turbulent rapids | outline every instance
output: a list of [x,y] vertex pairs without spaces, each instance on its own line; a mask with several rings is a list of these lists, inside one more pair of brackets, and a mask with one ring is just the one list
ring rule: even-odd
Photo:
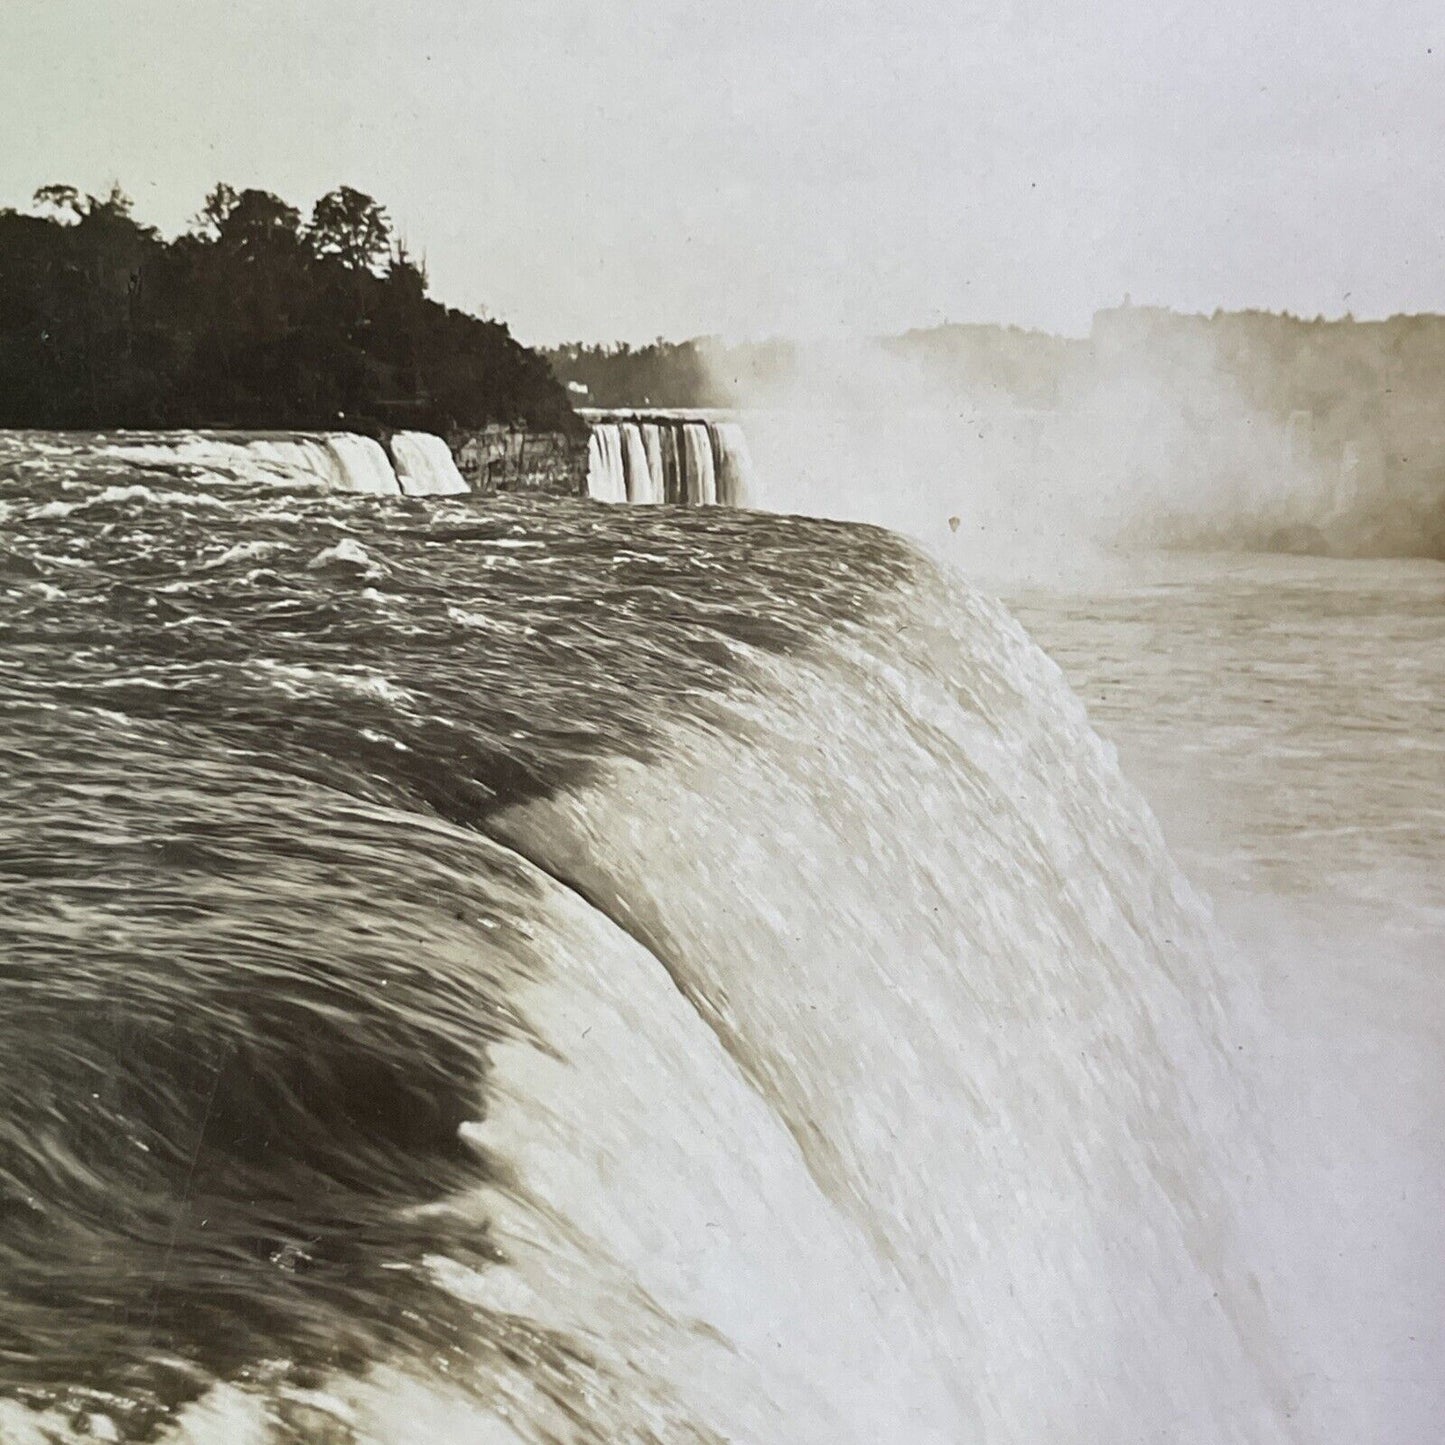
[[0,915],[0,1438],[226,1441],[964,1442],[1268,1441],[1287,1437],[1270,1330],[1230,1215],[1234,1182],[1253,1167],[1234,1074],[1235,1003],[1202,911],[1060,675],[1001,608],[880,529],[733,511],[318,493],[330,444],[279,443],[262,476],[205,438],[125,441],[0,438],[3,890]]

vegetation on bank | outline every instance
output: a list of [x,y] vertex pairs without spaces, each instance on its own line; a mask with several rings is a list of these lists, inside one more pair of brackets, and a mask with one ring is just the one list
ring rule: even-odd
[[100,198],[57,184],[37,191],[32,214],[0,208],[0,426],[12,428],[211,427],[467,430],[495,422],[571,431],[580,426],[546,359],[515,341],[504,324],[472,316],[429,299],[425,272],[396,240],[384,209],[372,198],[345,186],[318,199],[309,218],[270,192],[220,185],[212,191],[187,233],[169,241],[133,217],[131,201],[118,188]]
[[[1403,411],[1429,418],[1429,430],[1445,435],[1445,398],[1438,380],[1445,371],[1445,315],[1402,315],[1379,321],[1309,319],[1264,311],[1216,312],[1208,317],[1129,305],[1098,313],[1089,337],[1069,337],[993,324],[948,324],[875,339],[870,355],[898,362],[900,386],[914,382],[924,396],[1048,409],[1067,407],[1122,373],[1146,373],[1159,390],[1190,397],[1204,368],[1236,388],[1256,406],[1283,419],[1303,410],[1316,418],[1341,417],[1337,430],[1368,430],[1383,413],[1396,422]],[[560,380],[570,385],[579,404],[610,408],[736,406],[785,394],[819,357],[833,367],[829,349],[780,339],[728,345],[715,337],[641,345],[568,343],[545,352]]]
[[[805,376],[818,351],[807,344],[783,339],[729,344],[716,337],[699,337],[676,343],[659,339],[647,345],[568,343],[546,350],[545,355],[578,404],[606,409],[653,406],[662,408],[733,407],[784,397]],[[1057,378],[1079,343],[1009,326],[949,326],[874,341],[877,356],[930,365],[937,359],[955,368],[949,382],[1007,392],[1023,405],[1052,401]]]
[[659,340],[644,346],[569,343],[544,352],[557,375],[569,385],[578,404],[606,409],[641,406],[670,407],[721,407],[733,404],[733,393],[724,380],[724,369],[718,365],[724,349],[709,337],[675,343]]

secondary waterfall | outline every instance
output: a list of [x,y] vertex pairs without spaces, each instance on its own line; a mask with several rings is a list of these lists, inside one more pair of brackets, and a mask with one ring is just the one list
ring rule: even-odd
[[744,429],[738,422],[717,422],[712,428],[717,456],[717,485],[719,500],[725,499],[729,505],[752,508],[758,501],[753,461]]
[[156,433],[121,433],[103,440],[103,454],[120,463],[136,464],[156,473],[179,473],[189,478],[294,489],[299,486],[326,492],[395,496],[457,495],[469,492],[445,441],[434,434],[404,430],[391,436],[389,450],[373,438],[354,433],[249,434],[216,432]]
[[[666,462],[663,448],[661,428],[655,423],[644,423],[641,429],[649,472],[654,482],[653,491],[654,495],[653,499],[660,502],[665,500],[666,480]],[[659,480],[662,485],[655,485]]]
[[753,461],[743,427],[737,422],[663,414],[610,414],[594,418],[589,446],[588,496],[601,501],[751,507],[757,503],[757,491]]
[[685,501],[693,506],[715,504],[717,500],[715,458],[710,430],[704,423],[686,423],[683,432],[686,459],[685,478]]
[[417,432],[398,432],[391,437],[390,450],[401,489],[406,495],[451,495],[467,493],[468,488],[445,441],[433,434]]
[[661,487],[655,487],[640,428],[636,423],[623,423],[622,434],[625,470],[625,483],[627,498],[632,503],[649,503],[662,501]]
[[342,485],[336,489],[378,495],[398,495],[401,489],[389,459],[380,444],[371,438],[349,433],[340,433],[327,437],[326,444],[336,461]]
[[588,476],[588,495],[597,499],[609,502],[624,502],[628,500],[623,461],[622,441],[620,427],[614,424],[594,427],[589,443]]

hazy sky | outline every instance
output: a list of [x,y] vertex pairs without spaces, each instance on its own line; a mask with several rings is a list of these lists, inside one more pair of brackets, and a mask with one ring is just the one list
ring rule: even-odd
[[23,204],[38,184],[61,180],[98,190],[117,177],[162,230],[181,229],[215,179],[272,189],[303,206],[338,182],[377,194],[428,262],[436,295],[504,317],[524,340],[891,330],[949,320],[997,320],[1079,332],[1094,309],[1124,295],[1199,310],[1255,304],[1310,314],[1445,309],[1445,6],[1438,0],[953,0],[409,0],[0,0],[0,204]]

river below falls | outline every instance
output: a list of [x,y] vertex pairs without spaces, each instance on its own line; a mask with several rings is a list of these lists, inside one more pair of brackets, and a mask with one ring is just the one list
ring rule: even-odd
[[1433,563],[1219,555],[1162,557],[1112,571],[1107,581],[1009,592],[1005,600],[1064,673],[1158,815],[1176,859],[1212,899],[1219,919],[1262,983],[1269,1048],[1256,1069],[1283,1184],[1251,1201],[1259,1251],[1277,1261],[1276,1297],[1290,1302],[1298,1417],[1304,1439],[1427,1441],[1445,1413],[1438,1363],[1445,1355],[1445,997],[1440,941],[1445,917],[1445,707],[1444,567]]

